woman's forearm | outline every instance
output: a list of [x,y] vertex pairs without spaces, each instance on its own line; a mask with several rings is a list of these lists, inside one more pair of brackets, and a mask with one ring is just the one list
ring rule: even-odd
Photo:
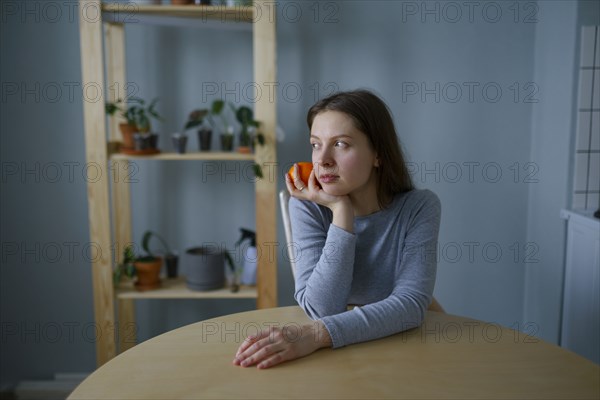
[[333,214],[333,218],[332,223],[342,229],[350,233],[354,233],[354,214],[352,206],[349,201],[344,201],[336,204],[330,208]]

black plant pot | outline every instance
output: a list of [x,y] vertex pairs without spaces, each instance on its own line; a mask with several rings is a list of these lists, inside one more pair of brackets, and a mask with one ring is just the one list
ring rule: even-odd
[[167,277],[170,278],[176,278],[178,275],[178,256],[173,254],[168,254],[165,258],[166,265],[167,271]]
[[139,151],[150,149],[156,149],[158,141],[158,134],[147,134],[136,133],[134,136],[134,150]]
[[149,136],[149,147],[153,149],[157,149],[158,147],[158,141],[159,137],[158,134],[152,133]]
[[134,135],[134,149],[137,151],[141,151],[150,148],[150,136],[146,134],[143,134],[137,133],[135,134]]
[[198,130],[198,136],[200,151],[210,151],[211,149],[212,129],[204,128],[202,128]]
[[187,135],[175,134],[172,137],[173,145],[175,149],[178,154],[184,154],[186,151],[187,139],[188,139]]
[[221,134],[221,147],[222,151],[232,151],[233,149],[234,140],[234,136],[229,134]]

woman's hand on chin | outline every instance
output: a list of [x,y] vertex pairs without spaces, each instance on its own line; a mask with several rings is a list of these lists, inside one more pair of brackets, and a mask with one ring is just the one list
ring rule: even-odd
[[351,206],[349,195],[332,195],[325,192],[320,185],[316,178],[315,169],[312,170],[309,177],[307,185],[301,180],[297,166],[295,166],[292,180],[287,173],[285,176],[286,184],[289,193],[292,196],[302,200],[309,200],[329,208],[333,210],[337,207],[342,205]]

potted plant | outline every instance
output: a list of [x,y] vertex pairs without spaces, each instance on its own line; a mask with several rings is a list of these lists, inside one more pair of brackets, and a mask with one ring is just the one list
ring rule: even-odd
[[[227,115],[226,105],[225,101],[219,99],[213,101],[210,109],[198,109],[191,112],[185,125],[184,130],[199,126],[201,126],[198,132],[200,147],[201,150],[210,150],[210,146],[212,134],[212,129],[205,126],[204,123],[207,119],[212,128],[220,130],[221,148],[224,152],[233,150],[234,134],[234,127],[230,122]],[[219,120],[221,126],[215,123],[213,116]],[[235,112],[234,106],[229,103],[230,108]]]
[[163,248],[164,252],[164,256],[167,269],[167,275],[169,278],[173,278],[177,277],[178,261],[178,257],[176,253],[172,252],[170,248],[164,238],[157,233],[149,230],[144,233],[142,244],[142,246],[147,253],[151,255],[149,248],[149,242],[153,236],[157,238],[161,244]]
[[[254,119],[253,111],[248,106],[242,106],[236,110],[232,107],[235,112],[236,118],[241,126],[240,138],[238,152],[243,153],[253,153],[257,141],[262,146],[265,142],[264,135],[257,130],[260,126],[260,122]],[[257,178],[262,178],[263,176],[261,167],[258,163],[254,163],[253,167],[254,173]]]
[[135,261],[136,257],[133,250],[133,246],[131,245],[125,247],[123,254],[123,258],[122,262],[118,264],[116,268],[113,272],[113,281],[115,288],[119,285],[123,277],[125,276],[131,279],[135,276],[135,268],[133,264]]
[[[229,121],[226,115],[225,104],[224,100],[214,100],[212,104],[211,110],[211,114],[219,117],[223,126],[221,130],[221,149],[224,151],[233,151],[234,133],[234,127]],[[230,103],[230,107],[235,111],[234,107]]]
[[212,129],[208,127],[204,124],[205,119],[209,119],[210,125],[214,125],[209,111],[208,109],[198,109],[191,112],[186,123],[184,127],[184,131],[192,128],[200,126],[198,130],[198,136],[200,151],[208,151],[211,149]]
[[[131,244],[124,249],[123,257],[123,261],[118,265],[113,274],[113,278],[115,286],[119,284],[123,275],[132,278],[137,275],[137,280],[135,284],[136,289],[140,291],[152,290],[160,286],[160,274],[163,258],[153,255],[149,248],[149,244],[150,238],[154,235],[158,237],[158,235],[150,231],[146,231],[143,237],[142,245],[145,255],[141,256],[136,255]],[[173,254],[167,249],[167,255]],[[166,245],[166,242],[162,242]]]
[[115,286],[119,284],[123,275],[130,277],[137,276],[137,280],[135,284],[136,289],[140,291],[152,290],[160,286],[160,272],[162,265],[162,258],[148,254],[144,256],[136,256],[131,245],[125,248],[122,263],[118,265],[113,275]]
[[151,133],[151,119],[163,120],[155,108],[158,98],[151,101],[149,105],[146,105],[146,101],[140,98],[133,97],[124,102],[121,98],[114,102],[108,102],[105,106],[106,113],[111,116],[118,112],[127,121],[119,125],[123,138],[123,144],[124,150],[129,151],[136,150],[138,151],[157,148],[158,135]]
[[264,136],[258,130],[261,122],[254,120],[253,112],[248,106],[242,106],[236,110],[236,119],[241,125],[240,140],[238,150],[241,153],[251,153],[257,140],[262,146],[264,143]]

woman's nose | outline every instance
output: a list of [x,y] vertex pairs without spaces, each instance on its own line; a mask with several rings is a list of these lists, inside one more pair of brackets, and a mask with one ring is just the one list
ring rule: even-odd
[[335,165],[335,161],[331,154],[331,152],[326,148],[324,148],[320,153],[317,158],[316,162],[321,166],[325,168],[328,168],[334,165]]

